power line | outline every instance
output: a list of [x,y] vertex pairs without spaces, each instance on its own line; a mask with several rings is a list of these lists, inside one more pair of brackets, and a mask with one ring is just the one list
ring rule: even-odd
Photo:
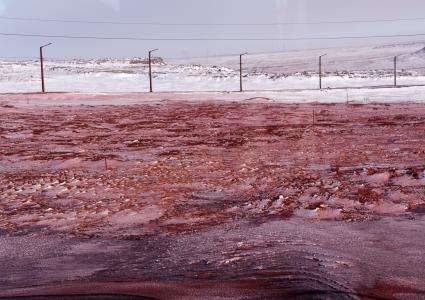
[[418,70],[425,69],[425,67],[417,67],[413,68],[400,68],[407,71],[414,70]]
[[[239,56],[239,53],[229,53],[227,54],[220,54],[201,56],[183,57],[167,57],[168,60],[174,60],[178,61],[185,60],[191,60],[211,58],[227,58],[232,57]],[[253,53],[249,53],[252,54],[266,54],[261,52],[260,52],[257,52]],[[279,53],[281,52],[277,50],[272,53]]]
[[0,59],[37,59],[40,57],[32,56],[0,56]]
[[[371,60],[378,60],[393,59],[394,56],[378,56],[373,57],[367,57],[352,59],[344,59],[343,57],[339,58],[333,58],[333,59],[326,62],[327,65],[340,64],[340,63],[351,62],[361,62]],[[273,65],[261,66],[261,65],[253,67],[253,68],[260,69],[283,68],[301,66],[305,66],[314,63],[315,65],[316,61],[308,60],[303,61],[305,62],[294,63],[290,63],[283,65]],[[315,57],[313,57],[313,59],[318,59]]]
[[353,62],[371,60],[383,60],[392,59],[395,57],[393,56],[382,56],[376,57],[376,56],[374,57],[368,57],[352,59],[347,59],[341,58],[333,59],[328,63],[332,63],[349,62]]
[[64,35],[57,35],[35,34],[11,33],[0,33],[1,36],[33,37],[51,38],[74,39],[81,39],[104,40],[118,40],[141,41],[294,41],[317,40],[333,40],[356,39],[384,38],[405,37],[416,37],[425,36],[425,33],[413,34],[385,35],[352,36],[324,37],[311,37],[289,38],[153,38],[131,37],[110,37],[88,36]]
[[140,25],[163,26],[275,26],[298,25],[308,25],[345,24],[368,23],[383,23],[398,22],[417,21],[421,21],[425,20],[425,18],[407,18],[385,19],[361,20],[335,21],[324,21],[302,22],[289,22],[267,23],[172,23],[150,22],[118,22],[108,21],[78,20],[49,19],[41,18],[8,17],[0,17],[1,20],[18,21],[43,22],[66,23],[96,24],[125,25]]

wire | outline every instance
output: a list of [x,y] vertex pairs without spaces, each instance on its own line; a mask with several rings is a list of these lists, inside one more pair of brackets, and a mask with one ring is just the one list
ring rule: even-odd
[[0,56],[0,59],[12,59],[10,60],[15,59],[39,59],[39,57],[33,56]]
[[326,37],[311,37],[289,38],[152,38],[130,37],[110,37],[88,36],[64,35],[31,34],[15,33],[0,33],[1,36],[33,37],[53,38],[74,39],[81,39],[104,40],[121,40],[144,41],[294,41],[317,40],[332,40],[355,39],[383,38],[406,37],[416,37],[425,36],[425,33],[413,34],[387,35],[352,36]]
[[312,63],[313,62],[307,61],[302,63],[298,63],[283,65],[275,65],[261,66],[257,66],[251,67],[254,69],[262,69],[279,68],[295,67],[300,66],[305,66]]
[[[231,53],[227,54],[220,54],[201,56],[183,57],[167,57],[168,60],[174,60],[178,61],[185,60],[193,60],[197,59],[214,58],[221,58],[238,57],[239,55],[239,53]],[[249,53],[252,54],[264,54],[266,53],[257,52],[255,53]],[[276,51],[272,53],[280,53],[277,49]]]
[[381,23],[396,22],[417,21],[421,21],[425,20],[425,18],[408,18],[386,19],[362,20],[334,21],[324,21],[302,22],[289,22],[267,23],[172,23],[150,22],[123,22],[103,21],[81,20],[73,20],[53,19],[35,18],[13,17],[0,17],[1,20],[20,21],[43,22],[66,23],[97,24],[126,25],[140,25],[163,26],[275,26],[298,25],[311,25],[334,24],[345,24],[368,23]]
[[408,71],[413,70],[418,70],[425,69],[425,67],[417,67],[413,68],[402,68],[400,69]]
[[[395,56],[380,56],[378,57],[369,57],[354,59],[344,59],[340,58],[331,60],[326,62],[326,65],[340,64],[342,61],[342,63],[347,62],[357,62],[357,61],[361,62],[369,60],[378,60],[391,59]],[[252,67],[255,69],[260,69],[281,68],[286,68],[291,67],[304,66],[309,65],[316,62],[314,62],[310,60],[305,60],[307,61],[296,63],[289,63],[285,65],[273,65],[261,66],[261,65]]]
[[381,56],[379,57],[367,57],[355,59],[343,59],[341,58],[337,59],[333,59],[327,62],[329,64],[339,63],[344,62],[353,62],[371,60],[381,60],[392,59],[395,57],[393,56]]

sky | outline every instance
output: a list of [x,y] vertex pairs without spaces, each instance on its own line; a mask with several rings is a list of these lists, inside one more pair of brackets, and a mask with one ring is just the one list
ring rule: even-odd
[[[243,26],[206,26],[148,25],[144,24],[132,25],[68,23],[13,20],[1,18],[27,18],[92,21],[162,23],[242,23],[246,24],[294,22],[298,23],[309,22],[420,18],[424,16],[425,0],[358,0],[354,1],[342,0],[71,0],[0,0],[0,33],[116,37],[159,38],[286,38],[378,35],[425,34],[425,20],[370,23],[326,24],[264,26],[255,25]],[[0,57],[34,57],[38,55],[38,46],[52,41],[52,46],[45,50],[46,56],[54,58],[123,57],[144,57],[149,49],[159,48],[158,56],[169,58],[179,58],[227,54],[287,51],[301,49],[335,47],[345,47],[402,42],[414,40],[425,41],[425,37],[360,39],[352,40],[269,41],[137,41],[115,40],[92,40],[34,37],[0,36]]]

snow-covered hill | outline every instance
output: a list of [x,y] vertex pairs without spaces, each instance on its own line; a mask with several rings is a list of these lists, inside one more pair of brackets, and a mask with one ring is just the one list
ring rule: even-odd
[[[318,55],[327,54],[323,59],[323,87],[350,87],[388,85],[393,84],[393,64],[394,56],[398,56],[398,83],[402,85],[415,84],[425,84],[425,42],[356,48],[307,50],[278,53],[252,54],[244,57],[244,89],[250,90],[318,89]],[[46,59],[46,86],[48,91],[66,92],[140,92],[148,90],[148,68],[145,58],[115,59],[80,59],[58,60]],[[159,91],[234,91],[239,89],[239,55],[184,59],[156,59],[153,67],[154,75],[154,90]],[[39,62],[36,58],[24,60],[14,59],[0,59],[0,92],[36,92],[40,90],[40,77]]]
[[[421,74],[425,74],[425,42],[414,42],[416,43],[397,44],[378,46],[351,48],[335,48],[295,51],[276,53],[250,54],[244,57],[244,66],[252,72],[271,73],[279,73],[290,74],[302,72],[317,72],[318,68],[318,56],[326,54],[323,58],[323,69],[327,72],[352,72],[371,71],[375,72],[382,71],[393,71],[393,56],[398,56],[398,63],[399,69],[408,71],[413,69]],[[187,63],[196,64],[238,67],[239,61],[239,57],[237,53],[233,56],[226,56],[206,58],[199,58],[184,60],[175,60],[174,63]]]

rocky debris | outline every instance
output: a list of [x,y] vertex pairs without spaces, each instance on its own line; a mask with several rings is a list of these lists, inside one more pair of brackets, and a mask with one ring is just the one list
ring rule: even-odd
[[[149,60],[150,59],[146,58],[135,57],[129,60],[129,64],[135,65],[138,64],[149,64]],[[163,58],[159,57],[152,57],[151,60],[152,64],[159,65],[166,65],[166,64]]]

